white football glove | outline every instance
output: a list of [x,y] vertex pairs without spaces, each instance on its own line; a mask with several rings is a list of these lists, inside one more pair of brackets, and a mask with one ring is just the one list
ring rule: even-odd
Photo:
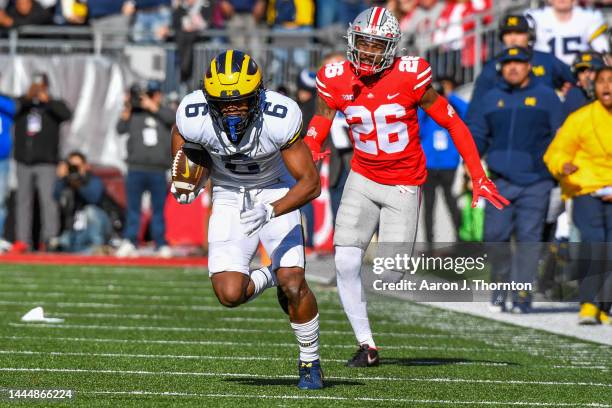
[[174,183],[171,183],[171,192],[177,201],[181,204],[189,204],[193,202],[204,190],[204,188],[200,189],[197,193],[192,192],[188,195],[184,193],[183,194],[179,194],[176,189]]
[[256,233],[269,221],[274,217],[274,210],[271,204],[265,203],[257,203],[253,208],[242,212],[240,218],[244,228],[245,233],[249,238]]

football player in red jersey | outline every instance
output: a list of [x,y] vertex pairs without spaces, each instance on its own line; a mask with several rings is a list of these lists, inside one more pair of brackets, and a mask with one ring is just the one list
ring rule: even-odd
[[327,64],[320,69],[316,79],[318,94],[316,114],[310,123],[306,140],[316,161],[325,156],[321,149],[337,110],[341,110],[346,117],[354,147],[352,169],[345,186],[336,220],[334,240],[338,292],[345,311],[359,343],[359,349],[348,363],[352,368],[378,365],[379,359],[367,316],[366,302],[363,295],[360,272],[363,254],[378,226],[378,242],[389,242],[415,244],[420,198],[420,187],[426,179],[425,157],[419,141],[419,130],[416,108],[421,107],[440,125],[448,130],[471,175],[473,190],[473,207],[481,196],[501,210],[508,202],[485,175],[476,146],[468,129],[447,101],[431,87],[432,69],[424,59],[412,56],[394,57],[401,34],[397,19],[386,8],[372,7],[359,14],[348,28],[348,61]]

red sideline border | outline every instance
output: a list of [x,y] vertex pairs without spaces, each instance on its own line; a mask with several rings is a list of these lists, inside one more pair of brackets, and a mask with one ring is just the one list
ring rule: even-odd
[[149,257],[123,258],[119,258],[112,256],[91,256],[58,254],[4,254],[0,256],[0,264],[48,265],[68,265],[91,266],[128,266],[140,267],[144,266],[149,267],[207,267],[208,261],[207,257],[183,257],[171,258]]

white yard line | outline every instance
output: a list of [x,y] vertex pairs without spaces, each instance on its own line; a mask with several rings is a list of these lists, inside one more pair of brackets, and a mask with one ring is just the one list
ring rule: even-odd
[[[44,352],[28,350],[0,350],[0,355],[42,355],[57,356],[96,357],[121,358],[161,359],[210,360],[248,361],[290,361],[295,362],[295,358],[266,357],[248,356],[231,356],[205,355],[170,355],[148,354],[112,353],[97,353],[75,352],[60,352],[54,351],[48,352]],[[331,362],[346,363],[346,359],[325,359],[326,362]]]
[[[74,291],[68,293],[106,293],[113,292],[117,293],[132,292],[142,293],[157,292],[169,292],[193,294],[209,294],[210,285],[196,287],[192,286],[188,287],[157,287],[135,286],[126,287],[121,285],[111,284],[112,283],[95,285],[90,284],[84,285],[84,281],[74,282]],[[4,290],[8,289],[13,292],[26,291],[37,292],[37,293],[53,291],[61,291],[71,286],[64,283],[59,284],[55,281],[52,283],[47,282],[41,283],[26,283],[18,282],[0,283],[0,289]]]
[[[288,329],[257,329],[235,328],[213,327],[174,327],[152,326],[97,325],[79,324],[58,324],[36,323],[15,323],[11,322],[7,325],[14,327],[31,328],[72,329],[101,330],[120,331],[146,331],[169,332],[203,332],[232,333],[272,333],[285,334],[289,333]],[[552,350],[549,348],[539,348],[527,347],[511,348],[507,346],[502,349],[469,348],[463,347],[440,347],[418,346],[386,346],[383,348],[395,348],[399,347],[407,349],[446,350],[479,352],[477,351],[502,352],[511,352],[526,351],[536,353],[544,354],[548,353],[557,356],[563,356],[556,350]],[[353,336],[353,331],[326,330],[320,330],[323,335],[342,335]],[[390,333],[378,332],[376,336],[385,337],[383,336],[406,338],[410,338],[411,334],[388,332]],[[598,355],[588,350],[573,350],[573,353]],[[426,334],[421,335],[417,334],[420,338]]]
[[[39,284],[44,285],[48,283],[54,285],[68,285],[72,284],[76,285],[80,285],[84,283],[89,284],[93,284],[96,286],[106,286],[111,285],[115,287],[119,287],[129,289],[135,288],[154,289],[162,290],[171,288],[180,289],[192,289],[195,287],[211,287],[210,282],[207,278],[200,281],[163,281],[157,280],[155,281],[142,279],[138,280],[97,279],[93,276],[88,276],[87,279],[77,278],[67,278],[63,276],[40,278],[16,276],[12,277],[8,277],[0,271],[0,277],[6,278],[2,280],[10,282],[7,284]],[[150,283],[159,283],[159,285]]]
[[[298,377],[291,375],[267,375],[244,373],[197,372],[171,371],[122,370],[98,369],[48,368],[0,367],[0,371],[9,372],[42,372],[75,373],[111,374],[128,375],[155,376],[183,376],[206,377],[262,378],[279,379],[294,379]],[[598,387],[607,388],[612,388],[612,383],[578,382],[573,382],[510,380],[474,379],[454,378],[444,378],[394,377],[370,376],[356,376],[352,377],[336,376],[327,376],[326,378],[330,380],[356,381],[360,380],[371,381],[423,382],[428,383],[453,383],[519,385],[556,386]]]
[[[234,313],[238,310],[241,314],[251,312],[255,313],[262,312],[281,312],[280,306],[273,307],[259,306],[256,304],[249,304],[239,309],[229,309],[221,305],[202,305],[198,304],[186,305],[146,304],[105,303],[91,302],[60,302],[45,300],[33,299],[35,300],[22,300],[18,301],[14,300],[1,300],[0,305],[22,305],[25,307],[33,305],[58,308],[68,307],[85,308],[123,309],[143,308],[188,311],[225,311],[229,313]],[[344,316],[344,312],[340,310],[330,310],[325,312],[328,315]]]
[[[612,407],[611,405],[593,402],[594,403],[557,403],[514,401],[472,401],[450,400],[437,400],[429,399],[425,400],[402,398],[350,397],[316,395],[276,395],[254,394],[232,394],[210,393],[194,393],[170,391],[158,392],[136,390],[126,391],[96,391],[78,390],[75,394],[96,395],[154,396],[171,397],[204,398],[218,398],[251,399],[298,400],[350,401],[379,402],[397,402],[419,404],[487,405],[502,406],[528,406],[559,407],[585,407],[608,408]],[[0,389],[0,391],[7,391],[7,389]]]
[[[0,338],[18,340],[52,340],[82,342],[121,343],[163,344],[205,345],[238,346],[259,347],[262,345],[273,347],[283,347],[296,348],[296,343],[290,343],[259,341],[248,341],[244,342],[228,341],[186,340],[161,340],[139,339],[89,338],[91,337],[50,337],[28,336],[0,336]],[[395,345],[388,345],[383,349],[396,350],[414,350],[437,351],[479,352],[506,353],[516,353],[516,350],[502,350],[478,348],[466,348],[426,346]],[[356,347],[352,344],[331,344],[327,342],[320,346],[325,349],[330,348],[353,349]]]
[[17,288],[10,291],[0,291],[0,296],[6,299],[12,297],[20,298],[33,296],[37,296],[43,298],[69,298],[78,296],[90,299],[98,299],[102,300],[106,299],[110,300],[114,299],[131,300],[129,299],[140,300],[167,301],[169,300],[188,301],[214,300],[217,303],[217,299],[212,297],[212,293],[209,292],[209,297],[202,296],[168,295],[144,295],[116,293],[99,293],[75,291],[73,292],[57,291],[53,292],[47,291],[21,291]]
[[589,407],[608,408],[612,406],[599,403],[550,403],[534,402],[512,401],[471,401],[449,400],[424,400],[401,398],[348,397],[325,396],[319,395],[286,395],[240,394],[187,393],[183,392],[160,392],[138,391],[77,391],[77,394],[108,395],[160,396],[175,397],[218,398],[280,400],[313,400],[336,401],[390,402],[394,402],[410,404],[477,405],[510,406],[526,406],[559,407]]
[[[284,334],[288,333],[288,329],[261,329],[239,328],[215,327],[176,327],[154,326],[135,326],[113,325],[70,324],[20,323],[9,322],[9,325],[15,327],[26,327],[30,328],[34,327],[51,328],[84,329],[100,330],[137,331],[201,332],[217,332],[240,333],[273,333]],[[376,335],[383,337],[418,338],[449,338],[449,335],[399,333],[395,332],[377,332]],[[353,332],[349,330],[321,330],[320,332],[325,335],[353,335]],[[287,326],[289,321],[286,321]]]
[[[75,352],[69,352],[49,351],[45,352],[30,350],[0,350],[0,355],[44,355],[57,356],[98,357],[121,358],[163,359],[210,360],[249,361],[295,361],[295,357],[287,357],[283,358],[279,357],[235,356],[203,355],[178,355],[156,354],[105,353]],[[411,360],[409,365],[420,366],[445,365],[500,367],[508,367],[512,365],[511,363],[497,362],[483,362],[473,361],[441,362],[437,364],[434,362],[425,360]],[[591,366],[583,365],[579,366],[563,365],[529,365],[530,368],[537,367],[544,368],[567,369],[586,369],[607,371],[610,369],[605,366]],[[324,362],[346,363],[347,359],[333,359],[325,358]]]

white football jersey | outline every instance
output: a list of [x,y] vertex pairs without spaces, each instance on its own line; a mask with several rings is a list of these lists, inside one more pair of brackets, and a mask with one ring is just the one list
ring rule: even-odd
[[598,11],[575,6],[573,10],[571,19],[565,22],[558,21],[551,6],[539,9],[529,10],[525,14],[532,16],[535,22],[536,36],[535,49],[544,52],[549,52],[570,66],[578,53],[590,49],[600,52],[606,52],[609,47],[605,33],[607,26],[602,14]]
[[302,113],[296,102],[274,91],[266,90],[264,110],[248,129],[238,145],[234,145],[228,138],[225,132],[216,125],[209,113],[209,109],[203,91],[197,90],[184,97],[176,112],[176,126],[185,140],[202,145],[208,152],[212,159],[211,178],[214,186],[230,187],[261,188],[280,181],[287,182],[294,182],[282,159],[281,150],[290,145],[299,138],[302,125]]

